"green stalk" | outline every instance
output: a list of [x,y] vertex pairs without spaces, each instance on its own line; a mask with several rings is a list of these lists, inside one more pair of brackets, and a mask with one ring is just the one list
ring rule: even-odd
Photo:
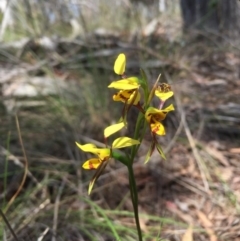
[[123,156],[120,154],[116,152],[112,152],[112,157],[122,162],[128,169],[129,178],[129,182],[131,197],[134,211],[134,215],[137,229],[139,240],[140,241],[142,241],[142,234],[139,220],[138,205],[138,196],[136,183],[133,168],[133,161],[125,156]]
[[133,167],[131,163],[130,162],[128,166],[129,178],[130,190],[131,194],[132,202],[134,210],[134,213],[136,225],[139,239],[139,241],[142,241],[142,234],[139,220],[138,205],[138,196],[136,183],[133,170]]
[[[142,124],[144,120],[143,117],[144,119],[144,115],[141,113],[140,112],[137,119],[136,128],[135,126],[134,136],[133,138],[137,140],[140,137],[139,133],[142,127]],[[136,146],[132,146],[131,151],[131,155],[130,153],[131,158],[131,162],[133,165],[133,161],[137,151],[135,151],[139,149],[138,148],[140,145]],[[141,144],[142,139],[142,137],[141,140],[139,140]],[[145,130],[144,131],[145,133]]]

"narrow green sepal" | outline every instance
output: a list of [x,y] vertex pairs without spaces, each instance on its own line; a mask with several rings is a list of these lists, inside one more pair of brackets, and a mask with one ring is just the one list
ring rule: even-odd
[[139,80],[140,86],[141,84],[142,88],[144,88],[148,87],[147,77],[144,70],[140,68],[141,77],[143,77]]
[[166,157],[161,147],[158,143],[156,143],[156,147],[159,153],[164,160],[166,160]]
[[152,142],[150,147],[145,158],[144,164],[148,163],[148,161],[149,161],[152,154],[155,148],[155,142]]
[[156,89],[161,76],[161,75],[160,73],[155,83],[150,92],[149,97],[148,95],[147,105],[150,104],[151,101],[155,93],[155,91]]
[[147,77],[144,70],[142,69],[140,69],[141,77],[142,77],[140,82],[142,89],[143,87],[144,95],[144,104],[145,102],[144,106],[148,105],[147,104],[147,101],[149,97],[149,86],[148,82]]

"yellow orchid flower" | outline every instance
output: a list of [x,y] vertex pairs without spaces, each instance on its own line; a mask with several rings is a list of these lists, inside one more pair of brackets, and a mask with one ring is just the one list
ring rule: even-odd
[[97,170],[90,182],[88,192],[88,194],[90,194],[94,184],[105,168],[108,162],[111,157],[111,153],[113,149],[118,149],[140,144],[140,142],[131,138],[127,137],[121,137],[116,139],[113,143],[111,148],[98,148],[93,144],[88,144],[82,145],[77,142],[76,141],[76,145],[83,151],[92,153],[98,156],[96,158],[92,158],[86,161],[82,166],[85,169],[97,169]]
[[163,125],[160,121],[164,120],[166,116],[169,111],[173,111],[174,109],[173,105],[171,103],[171,105],[164,109],[160,110],[156,108],[152,107],[149,107],[146,112],[145,115],[146,120],[147,120],[150,125],[150,126],[152,133],[159,135],[165,135],[165,129]]
[[123,75],[125,71],[126,62],[126,58],[125,54],[121,53],[122,54],[119,54],[115,62],[114,67],[114,72],[118,75]]
[[171,97],[172,97],[174,93],[173,92],[172,90],[171,92],[171,86],[165,83],[163,83],[159,85],[155,91],[155,94],[160,100],[165,101]]
[[109,148],[98,148],[93,144],[88,144],[82,145],[76,142],[76,144],[81,150],[85,152],[89,152],[98,156],[98,158],[90,159],[83,164],[83,168],[86,169],[97,169],[98,167],[101,163],[109,158],[111,153]]
[[129,90],[138,89],[140,86],[139,82],[137,77],[130,77],[128,78],[127,78],[120,80],[112,82],[108,87],[109,88],[113,88],[121,90]]
[[120,101],[127,104],[136,105],[139,103],[141,97],[139,91],[137,90],[120,90],[119,92],[114,95],[113,96],[113,100],[116,101]]
[[129,77],[131,78],[126,78],[121,80],[112,82],[108,87],[111,88],[119,89],[120,90],[117,94],[113,95],[113,100],[116,101],[120,101],[124,102],[124,107],[122,113],[122,119],[125,120],[126,120],[126,116],[128,112],[132,105],[138,105],[141,97],[140,95],[139,88],[140,86],[139,81],[137,77]]
[[167,107],[168,108],[162,109],[157,109],[153,107],[149,107],[146,112],[145,115],[145,117],[150,126],[152,133],[152,139],[153,137],[152,143],[147,154],[145,158],[145,162],[146,164],[149,160],[155,148],[156,148],[159,153],[162,157],[163,159],[167,159],[166,158],[161,147],[158,143],[157,140],[156,135],[165,135],[165,129],[161,121],[164,120],[168,112],[175,110],[172,104]]

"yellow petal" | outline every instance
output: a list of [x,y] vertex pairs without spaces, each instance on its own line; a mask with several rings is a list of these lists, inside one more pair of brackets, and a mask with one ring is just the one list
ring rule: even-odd
[[118,75],[123,75],[125,71],[126,62],[126,58],[125,54],[121,53],[122,54],[119,54],[115,62],[114,67],[114,72]]
[[175,110],[173,104],[170,105],[161,111],[165,112],[169,112]]
[[119,122],[121,123],[114,124],[105,128],[104,133],[104,137],[106,138],[117,132],[123,128],[124,127],[124,123],[123,122]]
[[165,135],[165,129],[162,123],[158,122],[150,124],[151,130],[152,132],[157,134],[158,135]]
[[90,152],[94,151],[97,147],[93,144],[88,144],[82,145],[77,142],[75,142],[78,147],[83,151],[86,152]]
[[165,119],[167,113],[163,112],[163,110],[160,110],[156,108],[150,107],[149,107],[146,112],[145,115],[146,120],[150,123],[163,120]]
[[147,110],[145,115],[148,114],[152,114],[150,115],[154,114],[162,112],[163,111],[153,107],[149,107]]
[[138,81],[138,78],[136,77],[130,77],[125,79],[112,82],[108,87],[109,88],[113,88],[123,90],[129,90],[136,89],[140,87],[140,85]]
[[116,101],[120,101],[125,103],[126,101],[127,100],[128,100],[132,92],[132,90],[120,90],[119,92],[114,95],[113,96],[113,100]]
[[166,93],[158,91],[157,89],[155,92],[155,94],[156,96],[163,101],[167,100],[168,99],[173,96],[174,92],[173,94],[173,91],[166,92]]
[[[127,104],[137,105],[139,103],[141,96],[140,97],[140,93],[137,89],[136,91],[133,92],[130,96],[127,102]],[[137,94],[136,92],[137,91]]]
[[104,160],[110,156],[110,149],[108,148],[98,148],[93,144],[88,144],[82,145],[76,142],[77,146],[83,151],[86,152],[88,152],[98,155],[99,159]]
[[174,106],[172,104],[167,107],[168,108],[162,109],[158,109],[153,107],[149,107],[146,112],[145,115],[146,120],[150,123],[154,120],[152,119],[155,118],[155,120],[160,121],[164,120],[168,112],[172,111],[174,110]]
[[110,150],[109,148],[100,148],[94,153],[98,155],[99,159],[103,160],[107,160],[110,156],[111,151]]
[[84,169],[91,169],[89,170],[93,169],[97,169],[102,162],[101,160],[96,158],[91,158],[93,159],[90,159],[85,162],[84,163],[82,166]]
[[126,147],[136,145],[141,143],[137,140],[127,137],[119,137],[121,138],[117,138],[116,141],[115,139],[112,145],[112,148],[117,149]]

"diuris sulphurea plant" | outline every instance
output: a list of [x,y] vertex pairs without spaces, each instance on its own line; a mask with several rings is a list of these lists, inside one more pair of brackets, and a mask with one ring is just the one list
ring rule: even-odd
[[[146,154],[145,163],[148,162],[155,148],[165,160],[165,157],[161,147],[157,140],[157,136],[162,136],[166,134],[165,128],[162,122],[166,117],[169,112],[174,110],[174,106],[172,104],[166,107],[164,107],[166,100],[173,96],[173,92],[168,84],[165,83],[159,84],[160,75],[153,87],[150,87],[143,70],[141,70],[141,77],[132,76],[128,77],[125,72],[126,62],[126,57],[124,53],[118,54],[118,56],[114,64],[114,72],[119,76],[119,80],[114,81],[107,87],[110,88],[116,89],[116,92],[113,96],[113,101],[119,101],[123,103],[122,115],[117,123],[109,126],[104,129],[103,134],[106,141],[106,148],[99,148],[92,143],[84,144],[76,143],[77,145],[82,151],[91,153],[95,156],[85,162],[82,167],[89,170],[96,169],[96,171],[90,182],[88,190],[88,194],[90,194],[96,181],[101,174],[111,158],[119,161],[125,165],[128,170],[130,191],[134,210],[136,224],[139,240],[142,241],[142,234],[139,221],[138,210],[138,196],[136,184],[134,176],[133,163],[138,151],[140,145],[146,132],[150,131],[152,137],[152,141]],[[111,145],[108,144],[108,137],[118,132],[123,128],[127,128],[127,116],[130,108],[137,108],[139,111],[138,117],[135,124],[134,136],[132,138],[124,136],[115,139]],[[159,102],[158,108],[151,106],[152,98],[157,98]],[[124,154],[116,150],[122,148],[130,148],[130,150]]]

